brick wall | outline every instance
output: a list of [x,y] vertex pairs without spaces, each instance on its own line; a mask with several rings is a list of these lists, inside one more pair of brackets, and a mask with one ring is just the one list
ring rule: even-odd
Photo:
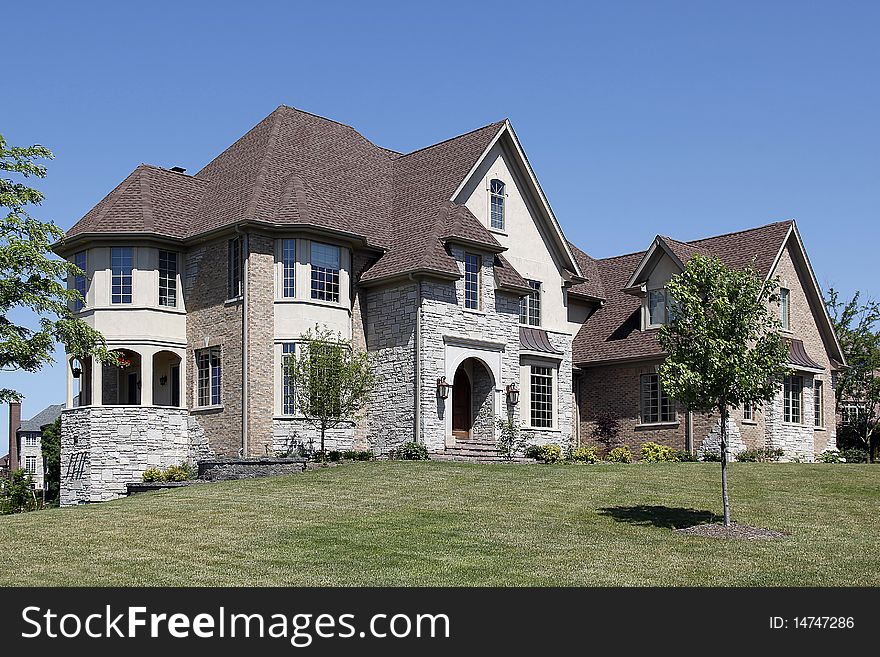
[[275,291],[274,242],[272,238],[251,233],[248,237],[249,244],[248,273],[248,448],[246,456],[262,456],[270,453],[273,447],[274,383],[274,303]]
[[[227,302],[227,240],[223,238],[195,247],[188,252],[184,289],[186,294],[187,320],[187,405],[198,418],[218,455],[237,456],[241,446],[242,389],[242,354],[241,349],[242,327],[242,301]],[[222,371],[222,408],[202,411],[195,408],[197,379],[195,364],[195,351],[206,346],[217,346],[221,347]]]

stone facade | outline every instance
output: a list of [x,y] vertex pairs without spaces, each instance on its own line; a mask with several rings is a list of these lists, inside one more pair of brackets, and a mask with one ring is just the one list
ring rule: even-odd
[[107,406],[76,408],[62,411],[61,460],[61,506],[110,500],[126,494],[126,484],[141,480],[144,471],[151,467],[163,468],[185,462],[194,463],[213,454],[201,424],[184,409],[161,407],[120,407]]
[[[312,423],[302,418],[276,418],[273,422],[273,430],[272,453],[277,455],[290,453],[301,446],[310,451],[320,450],[320,430]],[[350,422],[343,422],[338,425],[328,429],[325,433],[325,450],[329,451],[333,450],[344,451],[356,448],[354,431],[356,423]]]

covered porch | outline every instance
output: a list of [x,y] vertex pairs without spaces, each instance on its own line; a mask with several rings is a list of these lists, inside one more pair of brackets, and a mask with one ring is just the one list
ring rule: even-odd
[[144,345],[125,346],[107,345],[121,356],[116,364],[103,364],[93,358],[82,361],[74,357],[67,357],[67,408],[90,406],[161,406],[179,408],[186,408],[186,386],[185,347],[160,347]]

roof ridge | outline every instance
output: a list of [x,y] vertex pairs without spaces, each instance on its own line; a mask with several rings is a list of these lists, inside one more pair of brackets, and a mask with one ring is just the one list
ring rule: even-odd
[[764,229],[785,224],[795,224],[795,219],[788,219],[750,228],[729,232],[688,241],[683,243],[690,245],[695,243],[725,237],[737,235]]
[[133,170],[105,197],[108,201],[107,205],[103,208],[95,218],[94,223],[99,226],[105,217],[128,189],[136,180],[140,183],[140,173],[146,165],[142,163]]
[[493,122],[460,134],[448,138],[443,140],[400,155],[401,156],[394,160],[400,160],[415,154],[447,143],[493,126],[506,123],[508,119],[505,118],[499,121]]
[[274,116],[273,122],[261,160],[259,169],[255,180],[253,184],[253,190],[245,211],[247,219],[253,219],[254,212],[259,199],[262,194],[263,188],[269,169],[269,160],[275,146],[280,130],[280,113],[274,112],[269,116]]

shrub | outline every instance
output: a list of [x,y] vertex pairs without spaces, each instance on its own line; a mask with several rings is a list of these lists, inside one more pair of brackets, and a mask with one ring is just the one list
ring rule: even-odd
[[849,448],[841,451],[840,454],[840,461],[847,463],[864,463],[868,461],[868,454],[866,450],[858,448]]
[[628,447],[624,446],[613,448],[608,455],[608,461],[618,463],[632,463],[632,454]]
[[760,449],[745,450],[736,454],[735,459],[740,462],[772,462],[779,461],[784,454],[784,450],[765,447]]
[[429,456],[425,445],[414,441],[410,441],[403,444],[399,447],[391,452],[391,457],[398,460],[429,460]]
[[341,460],[342,456],[342,452],[338,450],[331,450],[327,452],[327,459],[332,462],[337,462]]
[[720,452],[708,451],[704,452],[700,458],[701,461],[706,462],[721,462],[721,456]]
[[188,480],[190,477],[190,471],[188,467],[184,465],[171,465],[163,472],[163,481],[174,482],[179,482]]
[[571,458],[573,461],[587,463],[595,463],[599,461],[596,448],[592,446],[584,446],[572,450],[571,454]]
[[840,453],[836,450],[832,449],[822,453],[819,458],[822,462],[827,463],[836,463],[841,462]]
[[653,442],[648,442],[641,445],[641,460],[649,463],[658,462],[665,462],[678,461],[675,450],[671,447]]
[[370,450],[358,451],[360,450],[348,450],[342,453],[342,458],[349,461],[363,461],[372,460],[374,456],[373,452]]
[[680,462],[696,462],[699,460],[697,456],[688,450],[676,450],[675,453],[676,460]]
[[151,467],[146,470],[143,474],[143,482],[147,483],[164,481],[163,474],[161,470],[155,467]]
[[542,445],[530,445],[526,451],[526,456],[546,464],[558,463],[563,461],[562,452],[561,448],[555,444],[546,444]]
[[499,430],[499,434],[497,442],[498,452],[507,460],[512,460],[526,448],[527,442],[527,438],[522,435],[519,424],[511,418],[497,417],[496,424]]

